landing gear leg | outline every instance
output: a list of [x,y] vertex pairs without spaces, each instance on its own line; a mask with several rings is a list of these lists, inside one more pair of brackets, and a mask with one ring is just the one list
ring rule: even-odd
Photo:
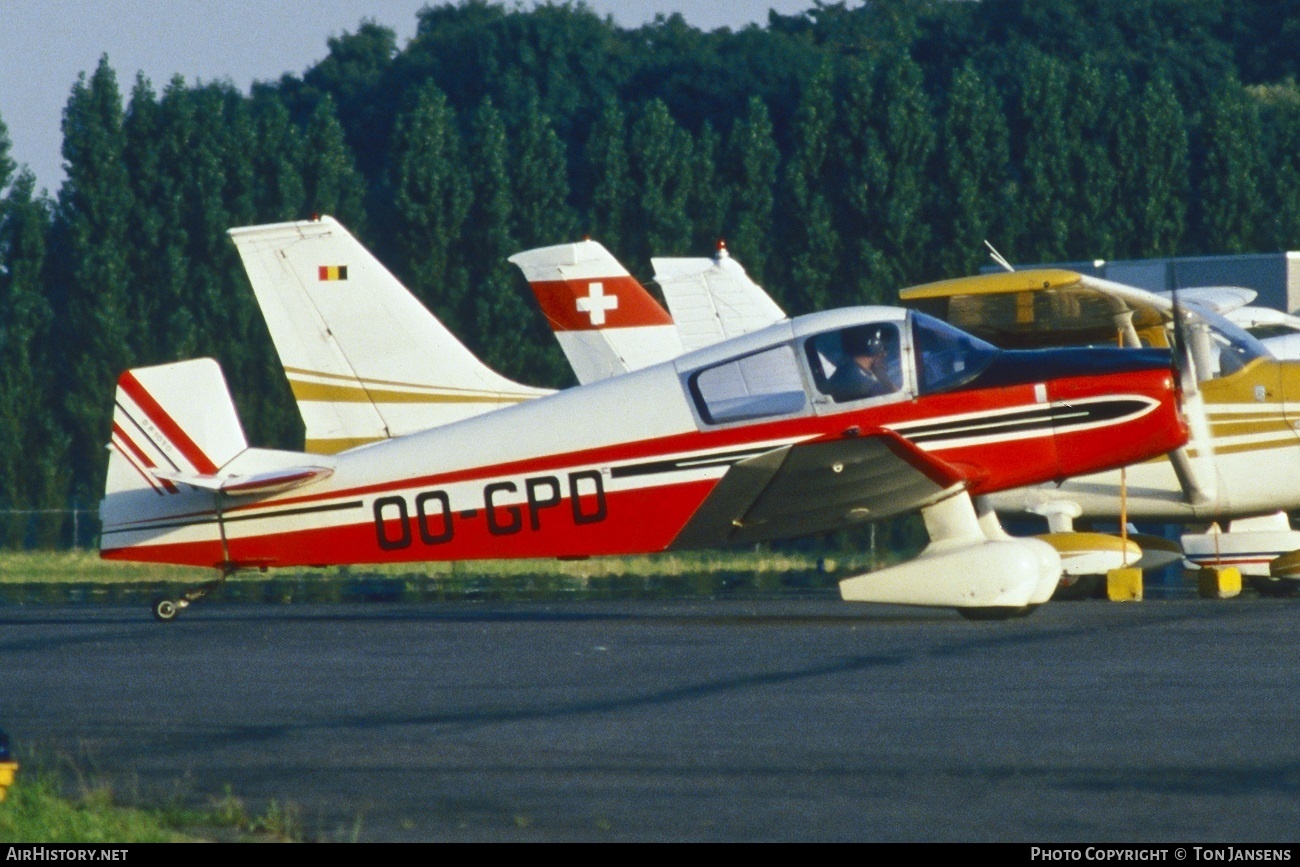
[[160,597],[153,600],[152,611],[154,618],[160,622],[169,622],[175,620],[181,611],[191,605],[200,601],[222,585],[233,571],[233,567],[223,566],[218,578],[187,589],[176,599]]

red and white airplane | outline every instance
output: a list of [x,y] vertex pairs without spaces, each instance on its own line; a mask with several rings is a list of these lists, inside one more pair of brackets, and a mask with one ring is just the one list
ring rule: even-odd
[[[158,619],[169,620],[236,569],[439,560],[614,555],[717,546],[818,533],[920,509],[932,542],[915,560],[841,581],[845,600],[955,607],[968,616],[1008,616],[1049,599],[1060,575],[1060,557],[1045,542],[1007,538],[990,512],[978,514],[971,497],[1127,464],[1178,448],[1188,440],[1168,352],[1088,349],[1005,352],[924,314],[886,307],[858,307],[798,317],[619,375],[544,396],[490,372],[448,333],[405,322],[391,309],[356,327],[390,328],[367,339],[405,341],[416,327],[433,341],[429,370],[376,371],[300,369],[294,390],[335,408],[350,400],[385,424],[394,405],[421,402],[453,409],[447,422],[328,454],[249,448],[218,366],[210,358],[132,370],[118,380],[106,494],[101,505],[103,558],[212,566],[222,577],[154,606]],[[302,314],[336,296],[401,285],[335,222],[326,220],[233,231],[243,255],[276,232],[296,239],[272,266],[301,290]],[[349,359],[343,344],[322,333],[324,346],[303,349],[332,364]],[[611,294],[588,292],[585,315],[609,314]]]

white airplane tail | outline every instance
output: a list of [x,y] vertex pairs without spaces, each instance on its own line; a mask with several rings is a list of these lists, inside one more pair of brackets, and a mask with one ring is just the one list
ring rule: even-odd
[[247,448],[247,443],[221,370],[213,359],[194,360],[126,371],[120,376],[116,389],[106,496],[133,491],[151,492],[155,496],[176,492],[178,486],[170,478],[175,474],[212,475]]
[[116,552],[130,552],[130,559],[178,562],[175,552],[180,545],[188,550],[187,558],[197,565],[231,564],[222,523],[221,504],[232,498],[267,495],[306,485],[333,474],[329,461],[298,453],[249,448],[222,372],[214,359],[204,358],[127,371],[118,377],[104,498],[100,504],[102,557],[113,558]]
[[586,241],[526,251],[509,258],[522,269],[549,323],[580,382],[587,383],[673,359],[688,352],[786,320],[785,313],[721,246],[715,258],[654,258],[655,281],[663,291],[670,315],[600,243]]
[[339,223],[328,216],[315,220],[230,229],[304,420],[307,452],[330,454],[363,444],[439,426],[550,393],[505,379],[478,360],[364,247]]
[[212,507],[213,497],[175,480],[175,474],[212,475],[248,447],[221,370],[211,358],[127,371],[120,376],[116,389],[105,491],[101,505],[101,556],[113,559],[115,552],[138,551],[141,545],[152,545],[167,535],[184,537],[185,543],[202,550],[212,565],[224,560],[217,524],[193,517]]
[[680,356],[683,349],[671,317],[646,289],[598,242],[586,241],[535,249],[516,254],[508,259],[521,269],[577,377],[583,385]]
[[786,314],[765,291],[749,277],[741,265],[729,256],[724,245],[720,245],[715,258],[652,258],[656,282],[663,292],[681,341],[683,351],[690,351],[761,329],[786,319]]

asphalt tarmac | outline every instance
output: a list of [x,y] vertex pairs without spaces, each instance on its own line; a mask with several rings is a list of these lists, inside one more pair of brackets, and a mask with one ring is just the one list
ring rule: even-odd
[[59,760],[148,800],[203,804],[232,792],[256,811],[289,804],[311,839],[375,841],[1012,841],[1030,843],[1295,843],[1300,837],[1300,601],[1251,597],[1232,600],[1054,603],[1021,620],[969,623],[952,613],[816,600],[280,605],[204,603],[170,624],[156,624],[143,606],[0,606],[0,720],[21,762],[25,751]]

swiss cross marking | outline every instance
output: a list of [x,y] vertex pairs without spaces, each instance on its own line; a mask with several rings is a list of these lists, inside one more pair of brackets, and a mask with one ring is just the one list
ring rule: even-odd
[[604,325],[606,321],[606,311],[610,311],[618,308],[619,298],[615,295],[604,296],[603,282],[591,282],[588,287],[589,293],[586,297],[577,297],[577,311],[589,314],[591,323],[594,327]]

